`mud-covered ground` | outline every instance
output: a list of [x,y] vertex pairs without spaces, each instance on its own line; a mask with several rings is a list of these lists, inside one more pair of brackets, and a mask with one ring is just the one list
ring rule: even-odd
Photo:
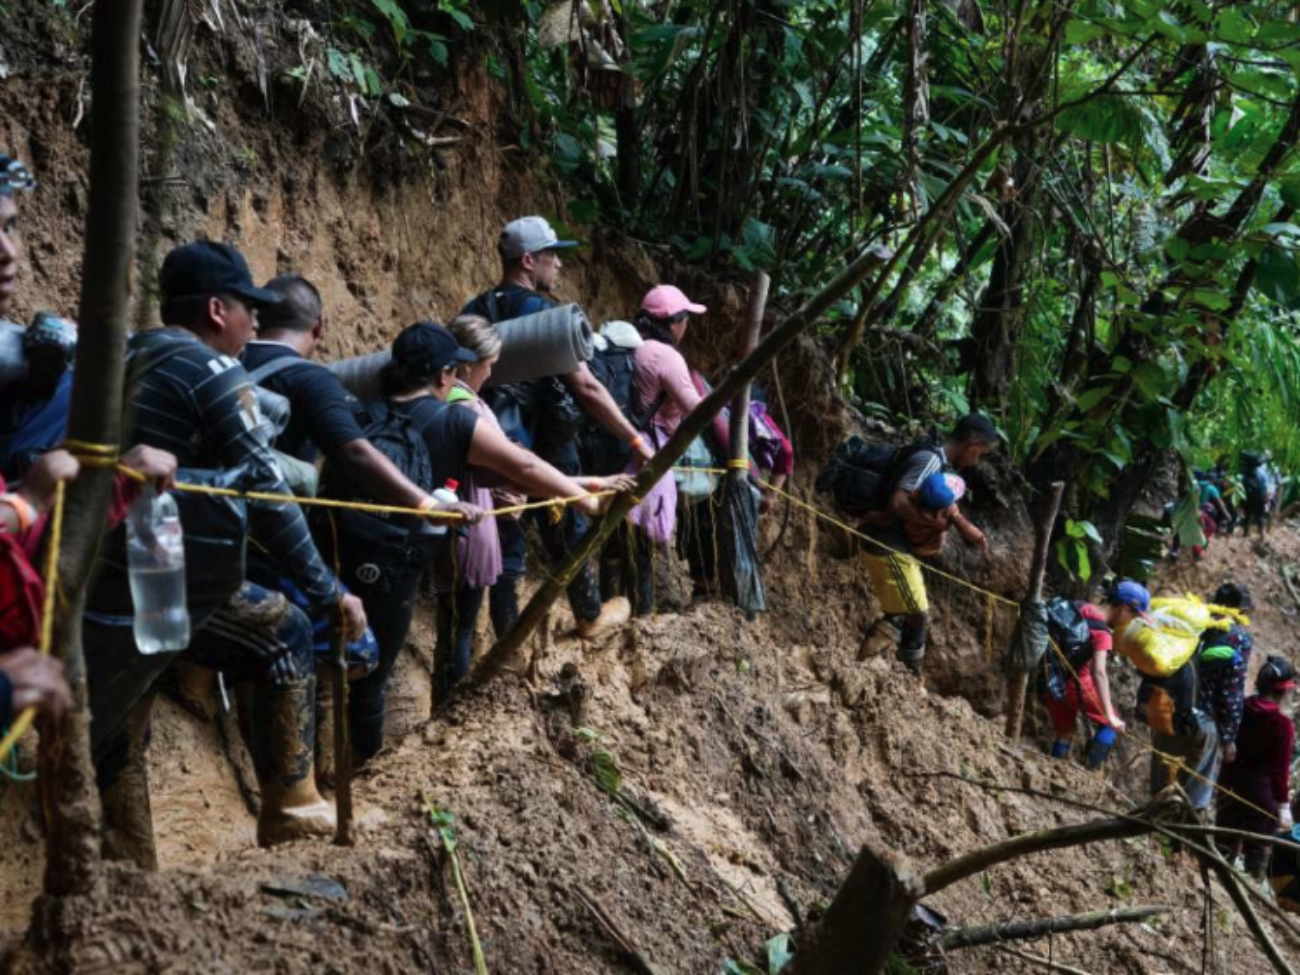
[[[772,612],[752,624],[723,603],[704,603],[641,622],[605,644],[584,646],[566,634],[572,621],[557,609],[535,687],[509,675],[427,724],[429,621],[421,620],[398,679],[397,721],[408,729],[357,783],[362,829],[353,850],[306,843],[267,852],[253,849],[251,821],[213,728],[171,704],[161,712],[151,758],[163,872],[153,877],[115,866],[93,897],[60,905],[58,945],[23,945],[10,897],[13,971],[194,971],[464,971],[472,968],[463,910],[440,841],[429,829],[424,800],[453,813],[463,873],[490,972],[616,973],[630,969],[581,898],[599,903],[631,943],[665,972],[720,973],[728,958],[762,962],[764,940],[789,929],[832,897],[862,842],[881,842],[924,868],[1018,832],[1083,819],[1089,814],[1017,788],[1118,809],[1124,800],[1108,783],[1009,742],[964,700],[933,695],[886,656],[859,660],[860,634],[874,613],[857,565],[836,560],[797,523],[778,547],[771,587]],[[1206,892],[1196,871],[1148,839],[1031,857],[950,888],[931,903],[955,925],[1137,904],[1167,904],[1173,911],[1157,922],[1034,944],[1028,950],[1093,973],[1199,971],[1206,940],[1234,974],[1268,970],[1218,890],[1204,931]],[[1267,585],[1275,563],[1232,541],[1217,548],[1194,580],[1174,570],[1180,584],[1207,585],[1223,570],[1246,575],[1271,606],[1259,614],[1261,643],[1285,642],[1293,625]],[[1020,959],[986,949],[952,954],[952,972],[1029,971]],[[615,803],[597,782],[595,752],[611,753],[630,803]],[[320,874],[343,888],[290,895],[267,888],[295,888]],[[586,694],[561,693],[560,669],[575,663]],[[1300,538],[1289,528],[1267,543],[1277,552],[1300,552]],[[34,818],[14,840],[35,850]],[[10,790],[5,802],[29,804],[31,795]],[[664,603],[683,600],[676,577]],[[993,792],[971,780],[1000,782]]]

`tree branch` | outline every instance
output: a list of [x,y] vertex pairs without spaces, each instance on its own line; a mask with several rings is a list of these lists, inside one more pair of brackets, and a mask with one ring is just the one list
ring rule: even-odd
[[1094,930],[1111,925],[1137,923],[1169,912],[1171,908],[1160,906],[1142,906],[1032,920],[1018,919],[985,926],[960,928],[943,934],[938,941],[938,947],[946,951],[978,947],[1010,940],[1036,939],[1045,935]]

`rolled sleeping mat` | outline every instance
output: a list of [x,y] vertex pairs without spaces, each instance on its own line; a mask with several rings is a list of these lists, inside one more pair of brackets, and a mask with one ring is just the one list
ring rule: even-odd
[[[593,330],[587,317],[578,304],[569,304],[496,324],[503,342],[501,355],[488,382],[489,386],[520,382],[534,378],[571,373],[582,363],[590,360],[594,352]],[[384,351],[327,364],[344,386],[361,400],[380,397],[380,372],[390,359],[390,351]]]
[[23,347],[23,339],[26,329],[20,324],[0,319],[0,389],[11,383],[25,378],[28,372],[28,366]]

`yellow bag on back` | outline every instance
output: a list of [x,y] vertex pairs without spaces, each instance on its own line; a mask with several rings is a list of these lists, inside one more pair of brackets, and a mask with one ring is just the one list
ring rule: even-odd
[[1193,594],[1187,594],[1182,597],[1156,597],[1151,600],[1151,610],[1180,619],[1192,626],[1199,632],[1210,627],[1214,621],[1210,607]]
[[1167,607],[1153,612],[1147,617],[1134,620],[1125,631],[1118,643],[1119,650],[1142,674],[1153,677],[1167,677],[1174,673],[1191,659],[1197,648],[1203,627],[1197,626],[1172,613]]

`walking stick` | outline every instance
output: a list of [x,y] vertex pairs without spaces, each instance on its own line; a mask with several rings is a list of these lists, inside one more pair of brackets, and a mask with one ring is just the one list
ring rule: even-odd
[[[1043,586],[1053,528],[1059,511],[1065,483],[1057,481],[1050,485],[1044,509],[1036,526],[1035,545],[1030,571],[1028,592],[1022,605],[1027,606],[1041,602]],[[1013,741],[1019,739],[1022,727],[1029,675],[1029,670],[1017,666],[1013,657],[1008,675],[1006,736]]]
[[353,846],[353,809],[351,785],[351,760],[348,717],[348,687],[346,653],[347,642],[341,614],[335,613],[330,629],[332,658],[331,675],[334,712],[334,739],[337,821],[335,845]]

